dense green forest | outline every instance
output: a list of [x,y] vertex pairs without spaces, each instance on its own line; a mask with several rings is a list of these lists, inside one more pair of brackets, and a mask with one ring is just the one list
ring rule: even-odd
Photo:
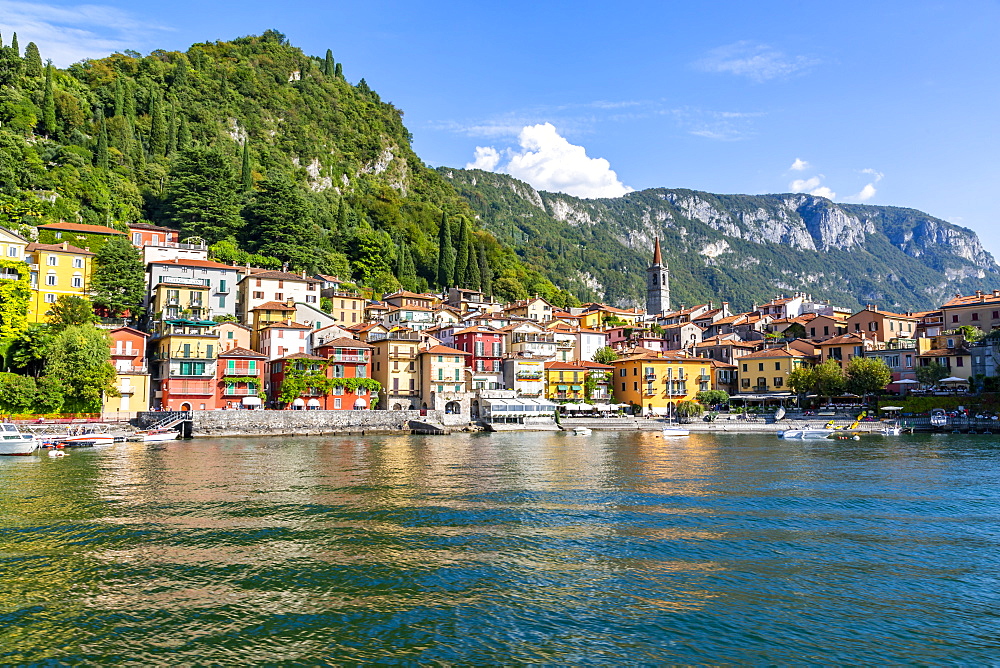
[[645,305],[645,270],[652,258],[653,237],[660,237],[671,280],[671,298],[673,307],[728,300],[734,309],[747,310],[780,294],[803,291],[849,309],[873,302],[885,308],[920,310],[934,308],[957,291],[991,290],[1000,286],[1000,270],[972,232],[915,210],[881,206],[836,204],[826,199],[805,195],[719,195],[689,190],[660,188],[630,193],[620,198],[585,200],[562,194],[537,191],[510,176],[476,170],[440,169],[476,212],[485,228],[516,251],[530,265],[548,267],[552,276],[559,276],[563,287],[585,298],[597,298],[619,306]]
[[211,244],[218,259],[286,264],[291,268],[337,275],[385,292],[401,286],[417,290],[453,285],[483,289],[507,300],[538,293],[559,304],[576,303],[576,297],[555,287],[545,274],[480,227],[471,208],[439,173],[426,167],[411,149],[401,111],[384,100],[361,79],[352,85],[330,50],[322,57],[307,56],[276,31],[192,47],[186,51],[124,52],[58,69],[45,62],[36,45],[0,47],[0,224],[35,239],[35,226],[60,220],[119,227],[138,221],[179,228],[183,237],[199,237]]

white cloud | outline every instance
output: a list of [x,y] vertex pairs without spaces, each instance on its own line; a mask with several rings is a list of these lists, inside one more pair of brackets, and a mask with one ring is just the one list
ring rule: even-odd
[[793,180],[789,186],[792,192],[799,193],[806,192],[811,195],[828,198],[832,200],[836,197],[836,193],[829,188],[821,185],[824,175],[818,175],[807,179],[801,179]]
[[758,82],[787,77],[806,70],[820,61],[804,56],[790,56],[768,45],[747,41],[742,41],[717,48],[709,52],[706,57],[695,63],[696,67],[708,72],[725,73],[746,77]]
[[808,179],[799,179],[792,181],[789,187],[795,193],[805,192],[819,187],[821,182],[822,176],[815,176]]
[[634,190],[621,182],[606,159],[588,157],[584,147],[572,144],[562,137],[550,122],[522,127],[518,139],[520,149],[508,149],[505,153],[510,157],[505,165],[499,166],[501,153],[493,147],[477,147],[474,162],[467,165],[482,169],[487,169],[509,174],[528,183],[539,190],[561,192],[583,198],[618,197]]
[[38,46],[43,59],[52,59],[56,65],[64,67],[83,59],[104,57],[112,53],[141,45],[151,31],[164,29],[141,20],[113,6],[88,4],[60,6],[41,3],[6,1],[0,3],[0,33],[6,36],[17,31],[21,48],[33,40]]
[[870,168],[862,169],[861,173],[870,175],[874,177],[874,183],[881,181],[884,176],[884,174],[875,170]]
[[466,164],[466,169],[478,169],[493,172],[500,161],[501,157],[498,151],[492,147],[483,147],[477,146],[475,150],[475,161]]
[[803,171],[811,166],[807,161],[796,158],[792,165],[788,168],[793,171]]
[[866,201],[870,199],[875,195],[877,191],[874,184],[870,183],[865,185],[861,191],[856,195],[852,198],[858,201]]

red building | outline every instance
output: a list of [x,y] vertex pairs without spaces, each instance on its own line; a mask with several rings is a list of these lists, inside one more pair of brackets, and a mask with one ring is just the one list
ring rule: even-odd
[[330,358],[300,353],[296,353],[270,362],[270,377],[269,396],[274,406],[285,405],[280,399],[283,382],[289,369],[294,369],[298,372],[332,381],[329,391],[306,385],[295,399],[286,405],[287,408],[313,410],[364,410],[370,407],[371,393],[366,387],[351,388],[356,384],[347,381],[353,378],[365,379],[370,378],[371,346],[354,340],[345,338],[327,342],[320,350],[330,354]]
[[504,337],[502,333],[489,327],[483,326],[474,326],[459,330],[454,333],[454,348],[467,353],[466,366],[472,371],[472,389],[500,389],[504,387],[502,370]]
[[217,364],[216,407],[222,409],[233,409],[244,408],[251,409],[260,408],[263,403],[262,396],[265,388],[264,379],[266,356],[244,348],[235,347],[219,354]]
[[160,246],[168,244],[176,244],[179,240],[179,231],[174,229],[143,223],[134,223],[129,225],[130,232],[129,237],[132,245],[141,248],[145,246]]

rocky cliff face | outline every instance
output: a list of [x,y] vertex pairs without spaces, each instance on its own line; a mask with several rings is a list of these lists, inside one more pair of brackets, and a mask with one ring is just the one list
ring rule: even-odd
[[[571,285],[579,276],[579,286],[623,306],[643,303],[643,280],[653,237],[661,237],[672,273],[672,291],[688,302],[726,299],[737,304],[770,298],[780,291],[803,290],[851,308],[874,301],[888,308],[930,309],[954,292],[1000,287],[1000,269],[973,232],[913,209],[839,204],[806,194],[723,195],[680,189],[649,189],[614,199],[584,200],[561,194],[540,192],[508,176],[476,171],[447,170],[457,188],[480,213],[484,224],[500,237],[509,232],[529,256],[548,256],[544,263],[558,265],[562,256],[581,258],[575,271],[565,261],[564,282]],[[608,271],[627,274],[609,281]]]

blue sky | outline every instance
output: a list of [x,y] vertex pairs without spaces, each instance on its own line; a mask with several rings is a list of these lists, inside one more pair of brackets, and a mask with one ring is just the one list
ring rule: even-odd
[[476,2],[189,2],[0,2],[0,30],[6,43],[15,28],[22,46],[33,39],[58,65],[119,50],[184,49],[188,44],[277,29],[308,53],[321,55],[330,47],[351,82],[363,77],[384,98],[402,108],[418,154],[431,165],[461,166],[472,163],[509,172],[538,186],[591,197],[659,186],[727,193],[812,192],[840,201],[913,207],[976,230],[991,253],[1000,253],[998,117],[1000,7],[997,2],[755,2]]

